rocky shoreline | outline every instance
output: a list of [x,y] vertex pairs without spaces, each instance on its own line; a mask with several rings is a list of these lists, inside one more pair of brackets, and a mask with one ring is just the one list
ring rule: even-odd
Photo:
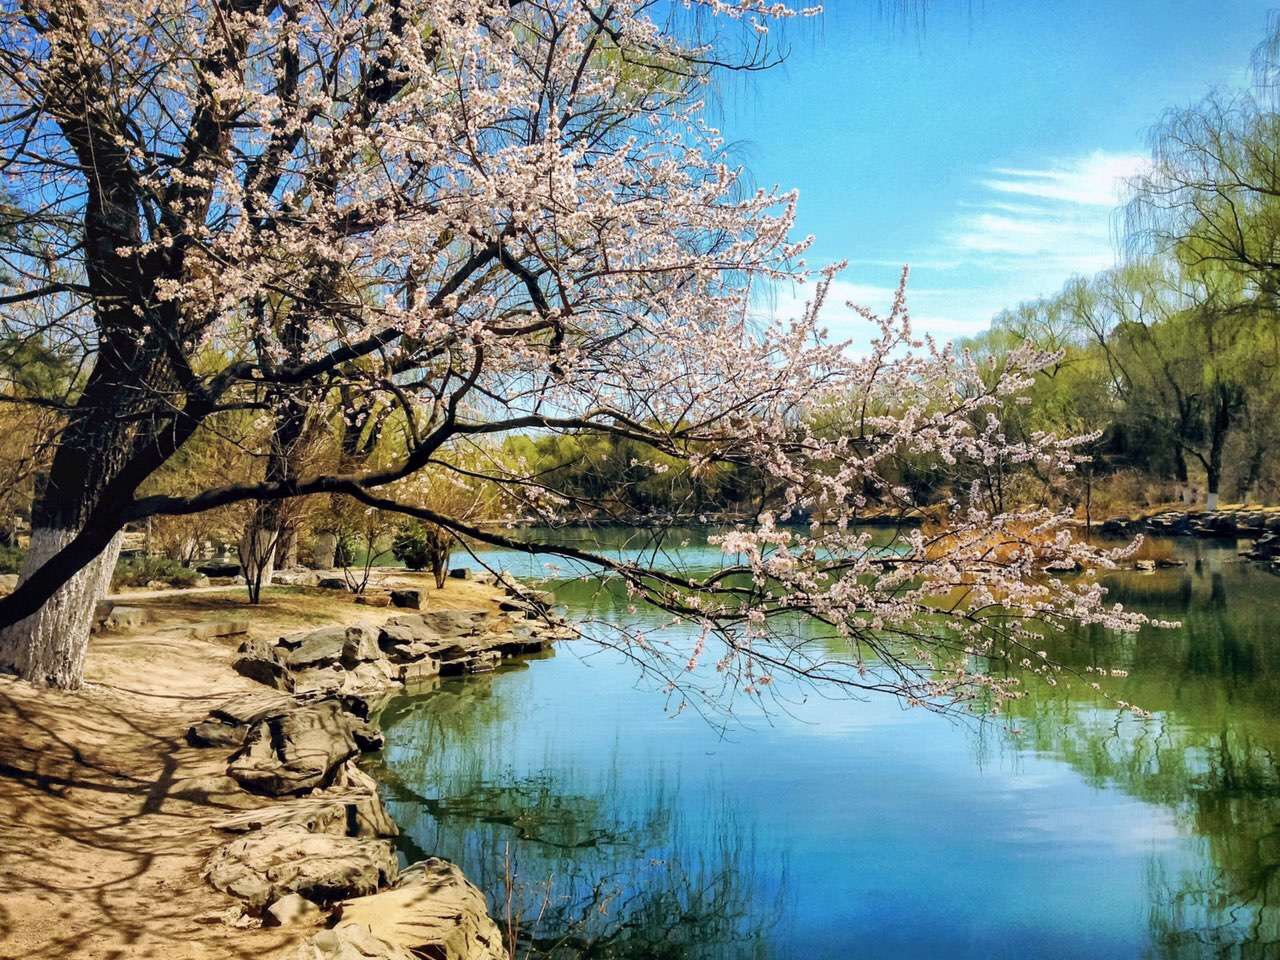
[[296,960],[411,960],[414,956],[447,960],[507,960],[502,933],[488,913],[484,896],[452,863],[433,857],[401,869],[392,841],[399,831],[383,804],[375,781],[358,766],[361,754],[382,748],[383,738],[375,723],[378,711],[396,693],[438,681],[438,677],[494,670],[504,659],[542,651],[570,631],[552,610],[547,596],[509,581],[497,580],[502,595],[495,608],[400,612],[378,627],[334,625],[241,644],[233,665],[237,672],[264,685],[262,692],[231,697],[186,731],[191,746],[228,750],[226,773],[244,790],[274,802],[234,814],[215,825],[230,837],[209,858],[204,873],[211,886],[240,899],[244,910],[230,922],[246,925],[324,924],[297,949]]
[[1209,510],[1163,510],[1135,516],[1116,516],[1108,518],[1098,526],[1103,534],[1130,536],[1143,532],[1165,536],[1192,536],[1206,539],[1253,540],[1251,548],[1240,553],[1242,557],[1268,565],[1275,572],[1280,573],[1280,508],[1240,508]]

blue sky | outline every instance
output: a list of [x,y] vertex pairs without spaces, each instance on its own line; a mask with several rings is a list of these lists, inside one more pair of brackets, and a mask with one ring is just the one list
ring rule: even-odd
[[[787,26],[782,36],[791,50],[787,64],[769,73],[730,78],[721,85],[715,118],[759,185],[799,188],[799,230],[816,235],[810,265],[850,260],[836,293],[876,309],[885,308],[902,263],[912,265],[910,302],[917,327],[948,339],[982,330],[1000,308],[1055,291],[1070,275],[1103,269],[1116,260],[1113,220],[1118,178],[1137,169],[1147,154],[1147,132],[1166,108],[1196,101],[1211,88],[1245,86],[1251,49],[1263,38],[1272,4],[1205,0],[1046,2],[1039,0],[934,0],[926,5],[923,25],[890,0],[829,0],[820,22]],[[825,318],[836,336],[857,332],[851,313],[834,303]],[[802,291],[779,291],[777,309],[785,315],[797,311]]]

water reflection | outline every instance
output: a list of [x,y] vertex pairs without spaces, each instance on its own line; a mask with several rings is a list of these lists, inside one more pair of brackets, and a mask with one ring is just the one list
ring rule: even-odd
[[[492,898],[495,914],[518,919],[523,957],[1129,957],[1280,956],[1280,637],[1280,581],[1261,569],[1236,562],[1232,545],[1182,542],[1187,568],[1111,577],[1114,598],[1183,626],[1122,639],[1093,629],[1047,639],[1049,653],[1082,676],[1015,702],[1001,723],[961,725],[877,698],[861,704],[800,697],[785,716],[745,716],[749,730],[714,731],[696,717],[663,718],[662,703],[625,662],[567,644],[553,662],[495,676],[455,681],[395,703],[383,719],[390,738],[381,773],[410,854],[433,853],[456,859]],[[607,586],[577,580],[556,590],[572,613],[607,620],[633,616]],[[1120,713],[1087,682],[1102,668],[1128,673],[1101,681],[1115,696],[1154,712],[1147,722]],[[487,560],[529,575],[528,558],[494,553]],[[710,566],[715,555],[693,531],[688,556]]]
[[1109,690],[1155,713],[1154,720],[1143,723],[1120,717],[1083,684],[1019,701],[1013,710],[1021,726],[1020,746],[1065,762],[1098,788],[1116,788],[1174,811],[1181,826],[1196,839],[1203,857],[1192,866],[1177,870],[1154,858],[1149,867],[1150,926],[1155,954],[1170,957],[1274,957],[1280,954],[1280,675],[1280,581],[1263,569],[1238,562],[1231,547],[1198,544],[1186,549],[1192,555],[1190,568],[1156,575],[1126,574],[1110,577],[1111,594],[1121,602],[1182,623],[1178,630],[1146,633],[1125,644],[1095,628],[1049,643],[1053,657],[1077,669],[1124,667],[1129,676],[1106,681]]
[[506,765],[499,745],[513,700],[494,695],[505,679],[499,675],[450,681],[391,705],[380,719],[392,742],[374,770],[386,788],[393,814],[403,828],[402,849],[409,860],[440,852],[466,865],[469,877],[492,896],[494,912],[513,938],[520,958],[763,958],[769,956],[765,933],[781,913],[786,865],[771,864],[772,904],[759,886],[752,829],[733,818],[733,805],[722,798],[690,825],[675,809],[669,785],[658,770],[637,790],[633,779],[620,777],[617,747],[598,770],[522,773]]

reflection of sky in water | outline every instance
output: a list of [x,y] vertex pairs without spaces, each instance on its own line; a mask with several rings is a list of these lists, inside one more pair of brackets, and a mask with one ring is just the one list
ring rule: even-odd
[[[1280,820],[1274,767],[1263,747],[1279,746],[1274,694],[1280,659],[1270,627],[1280,612],[1273,578],[1224,562],[1231,552],[1194,544],[1208,564],[1121,582],[1135,601],[1188,621],[1182,632],[1149,634],[1126,644],[1095,634],[1062,640],[1053,653],[1076,666],[1106,660],[1131,671],[1115,693],[1157,711],[1152,723],[1121,722],[1078,685],[1017,704],[1010,722],[1021,735],[905,709],[885,697],[850,703],[797,692],[789,710],[718,731],[693,712],[666,715],[662,697],[616,654],[578,642],[563,644],[554,658],[493,677],[446,684],[410,712],[412,701],[399,701],[388,714],[387,776],[426,798],[426,804],[399,793],[392,810],[418,848],[458,860],[492,895],[500,891],[503,853],[509,850],[526,885],[547,882],[568,911],[594,883],[614,888],[604,935],[630,911],[630,951],[618,945],[597,955],[639,957],[679,936],[659,921],[685,910],[680,922],[714,940],[667,954],[694,957],[1071,957],[1200,956],[1207,948],[1197,933],[1211,918],[1227,941],[1271,938],[1277,918],[1255,908],[1280,851],[1263,840]],[[557,593],[572,612],[616,602],[594,586],[572,585]],[[494,553],[484,559],[527,574],[527,558]],[[698,927],[717,908],[733,919]]]

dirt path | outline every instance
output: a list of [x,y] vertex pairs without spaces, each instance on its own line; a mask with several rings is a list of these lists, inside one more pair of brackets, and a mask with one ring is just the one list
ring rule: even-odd
[[137,600],[235,592],[243,593],[247,590],[243,584],[227,584],[221,585],[181,588],[172,588],[149,590],[134,590],[108,595],[105,599],[119,603],[126,603]]
[[[251,616],[252,632],[268,636],[311,623],[383,621],[389,612],[308,591],[273,590],[262,608],[248,608],[242,598],[201,595],[128,596],[130,603],[150,607],[157,622],[134,633],[95,637],[90,652],[87,688],[75,693],[37,689],[8,678],[0,679],[0,957],[186,960],[190,958],[274,958],[288,956],[311,930],[236,929],[222,918],[238,912],[237,902],[207,886],[201,874],[204,860],[221,839],[212,826],[230,811],[260,804],[225,776],[225,751],[190,749],[183,740],[186,728],[231,694],[262,688],[236,675],[229,667],[231,650],[241,637],[209,642],[174,634],[172,626],[234,614]],[[441,595],[432,590],[432,608],[483,604],[491,594],[470,583],[457,583]]]

